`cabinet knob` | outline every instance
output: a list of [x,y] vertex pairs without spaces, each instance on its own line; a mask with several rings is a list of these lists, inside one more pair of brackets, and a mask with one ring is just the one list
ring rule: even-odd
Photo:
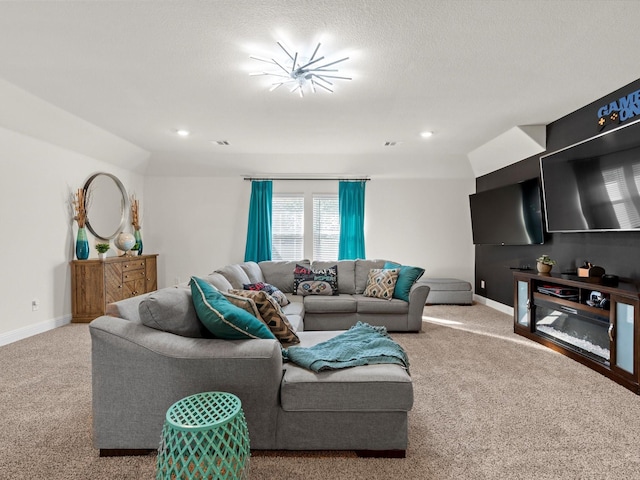
[[122,267],[124,268],[128,268],[128,265],[126,264]]
[[118,288],[122,288],[122,285],[118,285],[117,289]]

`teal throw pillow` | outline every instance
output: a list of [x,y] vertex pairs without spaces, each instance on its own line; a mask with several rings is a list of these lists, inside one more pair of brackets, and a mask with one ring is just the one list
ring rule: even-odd
[[404,266],[394,262],[386,262],[383,267],[385,269],[399,268],[400,270],[393,294],[393,298],[401,299],[409,303],[409,296],[410,290],[413,285],[423,274],[425,270],[418,267]]
[[264,323],[246,311],[232,304],[213,286],[204,280],[193,276],[190,282],[193,302],[198,318],[213,335],[218,338],[233,340],[238,339],[275,339],[274,335]]

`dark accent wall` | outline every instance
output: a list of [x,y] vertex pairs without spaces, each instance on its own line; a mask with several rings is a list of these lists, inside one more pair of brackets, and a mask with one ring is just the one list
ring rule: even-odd
[[[640,232],[594,232],[592,233],[546,233],[544,245],[510,246],[476,245],[475,250],[475,290],[477,294],[504,304],[513,306],[513,268],[528,265],[535,270],[535,259],[540,255],[546,253],[558,262],[553,271],[560,272],[575,269],[587,260],[594,264],[605,268],[607,273],[640,281]],[[478,192],[526,180],[540,175],[539,164],[539,157],[589,138],[600,133],[597,127],[597,111],[601,106],[640,89],[640,79],[552,123],[547,126],[547,151],[476,179],[476,191]],[[481,280],[485,281],[485,288],[481,288]]]

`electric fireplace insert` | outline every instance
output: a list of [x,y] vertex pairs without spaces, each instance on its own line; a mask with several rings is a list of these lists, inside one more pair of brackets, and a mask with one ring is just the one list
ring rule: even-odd
[[580,311],[571,307],[538,299],[535,303],[535,330],[538,335],[551,338],[555,342],[603,364],[608,365],[610,360],[610,340],[608,334],[609,324],[608,312],[603,311],[603,315],[598,315],[590,312]]

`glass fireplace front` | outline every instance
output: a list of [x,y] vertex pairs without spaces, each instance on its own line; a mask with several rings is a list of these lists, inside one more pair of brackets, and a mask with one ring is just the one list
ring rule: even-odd
[[535,300],[535,329],[539,335],[550,338],[555,343],[576,351],[595,360],[608,365],[610,360],[610,342],[608,334],[609,323],[608,312],[603,311],[603,316],[583,311],[555,303],[547,302],[543,300]]

